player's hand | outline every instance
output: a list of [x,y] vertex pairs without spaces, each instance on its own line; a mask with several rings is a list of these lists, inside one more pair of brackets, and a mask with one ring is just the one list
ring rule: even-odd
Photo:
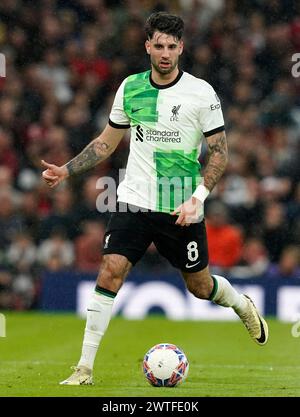
[[46,168],[42,173],[42,176],[46,183],[52,188],[56,186],[66,178],[68,177],[68,171],[66,167],[64,166],[59,167],[53,164],[49,164],[43,160],[41,162],[42,166]]
[[175,224],[182,226],[188,226],[192,223],[196,223],[199,222],[199,216],[200,210],[203,204],[202,204],[200,200],[196,199],[195,197],[191,197],[191,198],[176,208],[171,214],[172,215],[178,215],[178,219],[176,220]]

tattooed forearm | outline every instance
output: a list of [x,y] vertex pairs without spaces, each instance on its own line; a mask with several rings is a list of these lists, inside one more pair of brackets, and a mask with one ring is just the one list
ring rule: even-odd
[[224,173],[227,164],[228,158],[228,154],[226,138],[225,132],[221,132],[211,136],[207,138],[209,159],[205,169],[204,178],[204,185],[211,191]]
[[100,162],[104,160],[112,153],[113,149],[106,143],[99,140],[95,139],[79,154],[66,164],[66,167],[70,176],[82,173],[94,167]]

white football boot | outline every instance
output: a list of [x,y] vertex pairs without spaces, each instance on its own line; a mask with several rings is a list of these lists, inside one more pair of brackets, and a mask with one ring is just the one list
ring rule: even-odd
[[261,345],[265,345],[268,340],[268,326],[266,322],[261,315],[260,315],[251,298],[244,294],[243,295],[247,301],[248,306],[245,312],[238,315],[243,322],[251,337],[257,344]]
[[74,370],[74,371],[70,377],[60,383],[60,385],[93,385],[93,383],[92,370],[84,366],[78,366],[70,368]]

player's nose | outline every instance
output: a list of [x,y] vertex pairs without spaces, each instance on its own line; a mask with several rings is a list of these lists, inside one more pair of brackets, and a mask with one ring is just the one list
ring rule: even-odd
[[168,48],[167,47],[163,49],[163,52],[161,57],[165,59],[169,59],[170,57],[170,53]]

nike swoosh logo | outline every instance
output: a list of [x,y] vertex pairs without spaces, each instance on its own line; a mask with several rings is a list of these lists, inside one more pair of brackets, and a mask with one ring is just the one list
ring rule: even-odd
[[261,334],[260,338],[257,338],[257,341],[260,343],[264,343],[266,339],[266,337],[264,329],[263,324],[260,318],[259,317],[260,326]]
[[[259,320],[260,326],[261,334],[260,338],[256,338],[256,340],[260,343],[264,343],[266,339],[266,335],[263,323],[257,311],[256,312]],[[257,310],[253,302],[250,297],[244,294],[244,296],[248,298],[254,307],[256,311]]]
[[187,268],[191,268],[195,266],[201,262],[199,260],[197,263],[190,265],[188,263],[184,266]]
[[132,109],[132,113],[134,113],[143,109],[144,108],[139,108],[135,109]]

